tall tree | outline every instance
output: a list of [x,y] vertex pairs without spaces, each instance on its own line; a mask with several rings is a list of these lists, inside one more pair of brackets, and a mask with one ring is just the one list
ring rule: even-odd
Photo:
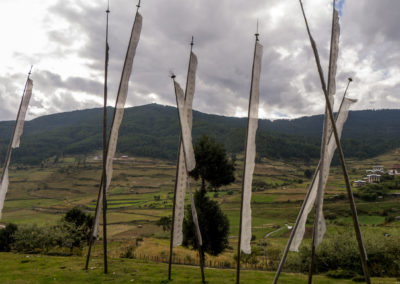
[[[199,225],[202,233],[202,260],[204,260],[204,253],[206,252],[212,255],[217,255],[224,251],[228,246],[229,221],[226,215],[222,211],[217,201],[212,200],[208,197],[204,188],[199,191],[196,191],[194,196],[196,209],[197,211]],[[183,225],[183,246],[190,246],[197,250],[197,245],[191,209],[189,205],[187,208]]]
[[224,185],[227,185],[235,181],[234,173],[235,169],[235,160],[229,158],[223,145],[218,143],[213,139],[203,134],[200,138],[196,140],[194,147],[196,162],[196,166],[194,170],[189,173],[196,180],[201,179],[202,184],[201,189],[206,190],[206,181],[211,188],[215,190]]

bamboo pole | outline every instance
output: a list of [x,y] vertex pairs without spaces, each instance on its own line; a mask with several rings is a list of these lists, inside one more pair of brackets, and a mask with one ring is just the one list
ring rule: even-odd
[[[179,139],[178,153],[177,157],[176,174],[174,192],[172,214],[171,230],[170,239],[170,250],[169,255],[168,276],[168,280],[171,281],[172,262],[173,252],[173,237],[175,232],[174,231],[175,218],[176,200],[177,189],[178,183],[179,163],[182,144],[182,134]],[[191,56],[194,43],[194,39],[192,35],[192,39],[190,45],[191,46],[190,50],[190,54],[188,70],[188,75],[189,75]],[[185,100],[186,98],[187,91],[188,87],[188,78],[187,76],[185,95]]]
[[[98,197],[96,207],[96,212],[95,217],[96,219],[97,209],[98,211],[98,206],[102,206],[98,203],[100,203],[100,198],[103,198],[106,193],[105,189],[103,193],[103,188],[107,189],[107,184],[104,180],[104,171],[102,170],[101,184],[100,184]],[[95,221],[92,228],[89,243],[89,248],[86,261],[85,270],[86,268],[87,271],[89,262],[92,245],[94,238],[93,234],[95,230],[96,222],[97,221]],[[117,109],[117,105],[119,97],[119,90],[118,93],[112,121],[111,126],[109,138],[110,139],[111,134],[115,120]],[[136,13],[135,20],[136,22],[136,17],[138,14],[138,9],[139,11],[141,1],[139,0]],[[106,157],[108,156],[108,149],[110,141],[108,140],[107,146]],[[127,64],[125,59],[123,70]],[[129,43],[131,43],[132,37],[132,33],[131,36]],[[121,81],[120,84],[119,89],[120,91],[121,85]],[[103,223],[105,219],[103,214]],[[104,205],[104,200],[106,199],[103,199],[103,207]],[[103,160],[104,158],[104,153],[103,155]],[[108,13],[110,12],[105,11]],[[131,29],[134,29],[134,25],[133,28]],[[129,45],[128,48],[129,50]],[[108,61],[108,56],[107,59]]]
[[[205,282],[204,267],[204,254],[202,249],[202,245],[200,243],[200,237],[198,233],[198,231],[195,227],[195,232],[196,240],[198,248],[199,255],[200,261],[200,266],[202,281],[202,283],[207,283]],[[188,167],[187,166],[187,161],[185,156],[185,164],[187,176],[187,179],[188,177],[187,184],[190,191],[190,178],[188,170],[187,172]],[[180,113],[178,110],[179,123],[182,129],[180,114]],[[171,77],[174,82],[176,77],[177,76],[173,75]],[[184,147],[184,155],[185,153],[185,147],[183,142],[182,145],[183,149]],[[179,108],[178,97],[177,99],[177,105]],[[193,46],[193,38],[192,36],[192,41],[191,46]],[[186,89],[188,86],[188,84],[186,84]],[[174,84],[174,89],[175,87],[175,83]],[[176,89],[175,92],[176,94]]]
[[[106,167],[108,147],[107,138],[107,97],[108,89],[107,84],[108,72],[109,52],[108,37],[109,17],[110,9],[108,0],[108,4],[106,12],[106,31],[105,48],[104,87],[104,95],[103,118],[103,159],[102,172],[101,183],[99,189],[95,212],[99,211],[98,210],[99,202],[102,196],[103,218],[103,245],[104,267],[104,273],[107,274],[108,273],[107,252],[107,245],[106,212],[107,207],[106,194],[107,179],[106,172]],[[95,229],[95,221],[94,222],[90,234],[88,251],[86,259],[85,270],[88,270],[88,266],[89,264],[92,247],[94,240],[93,234]]]
[[[324,77],[316,45],[311,35],[308,24],[305,14],[302,2],[303,1],[299,0],[308,33],[315,58],[323,92],[325,97],[327,107],[330,120],[332,123],[332,127],[335,139],[340,160],[340,162],[344,178],[349,199],[350,206],[352,214],[353,222],[354,227],[358,244],[362,266],[365,278],[367,283],[370,284],[370,277],[367,263],[368,259],[362,239],[362,237],[359,225],[356,207],[349,179],[347,168],[345,161],[343,152],[334,119],[332,107],[330,102]],[[335,5],[335,0],[333,2]]]
[[[318,189],[315,204],[315,212],[312,238],[311,247],[311,251],[309,271],[308,280],[308,284],[312,284],[312,279],[314,268],[315,256],[316,244],[316,240],[319,228],[319,212],[321,212],[322,206],[320,201],[322,197],[323,193],[324,179],[323,174],[325,169],[325,165],[327,142],[327,137],[329,134],[329,120],[327,114],[327,107],[325,107],[325,112],[323,128],[323,133],[321,145],[321,152],[320,177],[318,183]],[[328,72],[328,83],[327,90],[328,96],[331,94],[330,83],[333,78],[331,78],[331,74],[332,64],[337,64],[332,62],[333,58],[334,35],[335,15],[335,3],[333,3],[332,10],[332,20],[331,37],[330,54]]]
[[104,268],[104,273],[107,274],[108,272],[107,249],[107,201],[106,197],[107,179],[107,146],[107,112],[108,80],[108,68],[109,56],[108,33],[108,26],[110,9],[109,8],[109,2],[108,7],[106,11],[107,18],[106,35],[105,60],[104,90],[104,96],[103,119],[103,191],[102,189],[103,197],[103,246]]
[[174,233],[175,215],[176,201],[176,197],[178,181],[179,164],[181,148],[182,138],[180,135],[179,142],[178,153],[177,157],[176,174],[174,191],[173,202],[171,227],[170,242],[169,260],[168,269],[168,280],[171,281],[172,264],[173,250],[173,239]]
[[[242,218],[243,212],[244,192],[245,180],[243,175],[242,184],[241,201],[240,214],[239,231],[238,240],[237,257],[236,278],[236,284],[240,284],[240,269],[241,249],[241,242],[242,228],[243,216]],[[251,100],[251,96],[249,100],[248,113],[247,130],[246,132],[245,148],[244,164],[243,171],[245,174],[246,168],[247,146],[247,145],[250,116],[250,112],[251,106],[250,104]],[[255,35],[255,44],[253,60],[252,71],[251,84],[250,97],[252,93],[252,88],[254,64],[256,53],[256,47],[258,40],[259,42],[258,35],[259,37],[258,28],[258,21],[257,24],[257,31]]]
[[[300,220],[304,212],[305,208],[305,206],[307,203],[311,193],[312,186],[315,182],[316,176],[320,169],[320,165],[321,161],[320,160],[315,171],[313,178],[302,205],[291,232],[288,242],[286,246],[282,257],[274,278],[273,283],[274,284],[276,284],[278,280],[284,264],[291,245],[295,234],[297,230]],[[350,83],[353,80],[350,78],[348,78],[349,81],[345,90],[342,100],[341,105],[342,105],[346,96]],[[333,134],[331,132],[330,139]]]

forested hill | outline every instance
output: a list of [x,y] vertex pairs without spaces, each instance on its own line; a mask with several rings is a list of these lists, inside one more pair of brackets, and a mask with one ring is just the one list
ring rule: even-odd
[[[54,155],[71,154],[89,154],[101,148],[102,109],[98,108],[63,113],[44,116],[26,122],[23,136],[21,140],[21,147],[13,151],[13,162],[36,164]],[[126,109],[120,131],[117,151],[124,154],[169,159],[176,159],[179,135],[179,126],[176,108],[153,104]],[[267,157],[279,159],[303,159],[318,158],[323,116],[319,115],[290,120],[260,120],[257,138],[257,153],[259,157]],[[400,146],[400,110],[352,111],[344,128],[343,145],[345,156],[363,158],[376,156],[389,150]],[[226,145],[229,152],[236,153],[243,151],[247,119],[211,115],[195,111],[194,115],[193,134],[194,140],[204,133],[215,138]],[[0,122],[0,161],[4,159],[13,127],[14,121]],[[109,108],[109,120],[113,108]]]

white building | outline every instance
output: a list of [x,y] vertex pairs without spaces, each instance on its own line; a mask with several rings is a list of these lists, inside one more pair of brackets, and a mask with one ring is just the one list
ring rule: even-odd
[[383,172],[384,172],[384,166],[382,165],[376,165],[374,166],[373,167],[373,171],[378,172],[378,171]]
[[366,185],[367,182],[363,180],[357,180],[353,182],[353,186],[357,188],[361,187],[365,185]]
[[396,164],[392,165],[392,166],[388,172],[388,174],[393,175],[400,175],[400,164]]
[[367,175],[368,181],[368,183],[379,183],[380,181],[381,175],[377,174],[369,174],[371,175]]

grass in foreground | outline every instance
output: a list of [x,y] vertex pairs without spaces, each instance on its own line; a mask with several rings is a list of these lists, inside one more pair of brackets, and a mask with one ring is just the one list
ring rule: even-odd
[[[96,258],[92,259],[88,271],[82,269],[85,261],[85,257],[61,257],[37,255],[30,255],[7,253],[0,253],[0,283],[101,283],[105,282],[118,283],[201,283],[200,272],[198,267],[175,265],[173,267],[172,282],[167,282],[167,274],[168,264],[145,262],[137,260],[113,258],[109,259],[109,274],[105,275],[103,273],[102,258]],[[230,269],[205,269],[207,283],[234,283],[235,279],[235,271]],[[242,271],[241,276],[241,283],[271,283],[274,275],[272,272],[250,271]],[[280,279],[280,283],[306,283],[307,279],[306,275],[284,273]],[[350,280],[344,280],[332,279],[319,275],[314,277],[314,283],[322,283],[326,284],[335,283],[355,283]],[[375,278],[372,283],[396,283],[396,279],[391,278]]]

